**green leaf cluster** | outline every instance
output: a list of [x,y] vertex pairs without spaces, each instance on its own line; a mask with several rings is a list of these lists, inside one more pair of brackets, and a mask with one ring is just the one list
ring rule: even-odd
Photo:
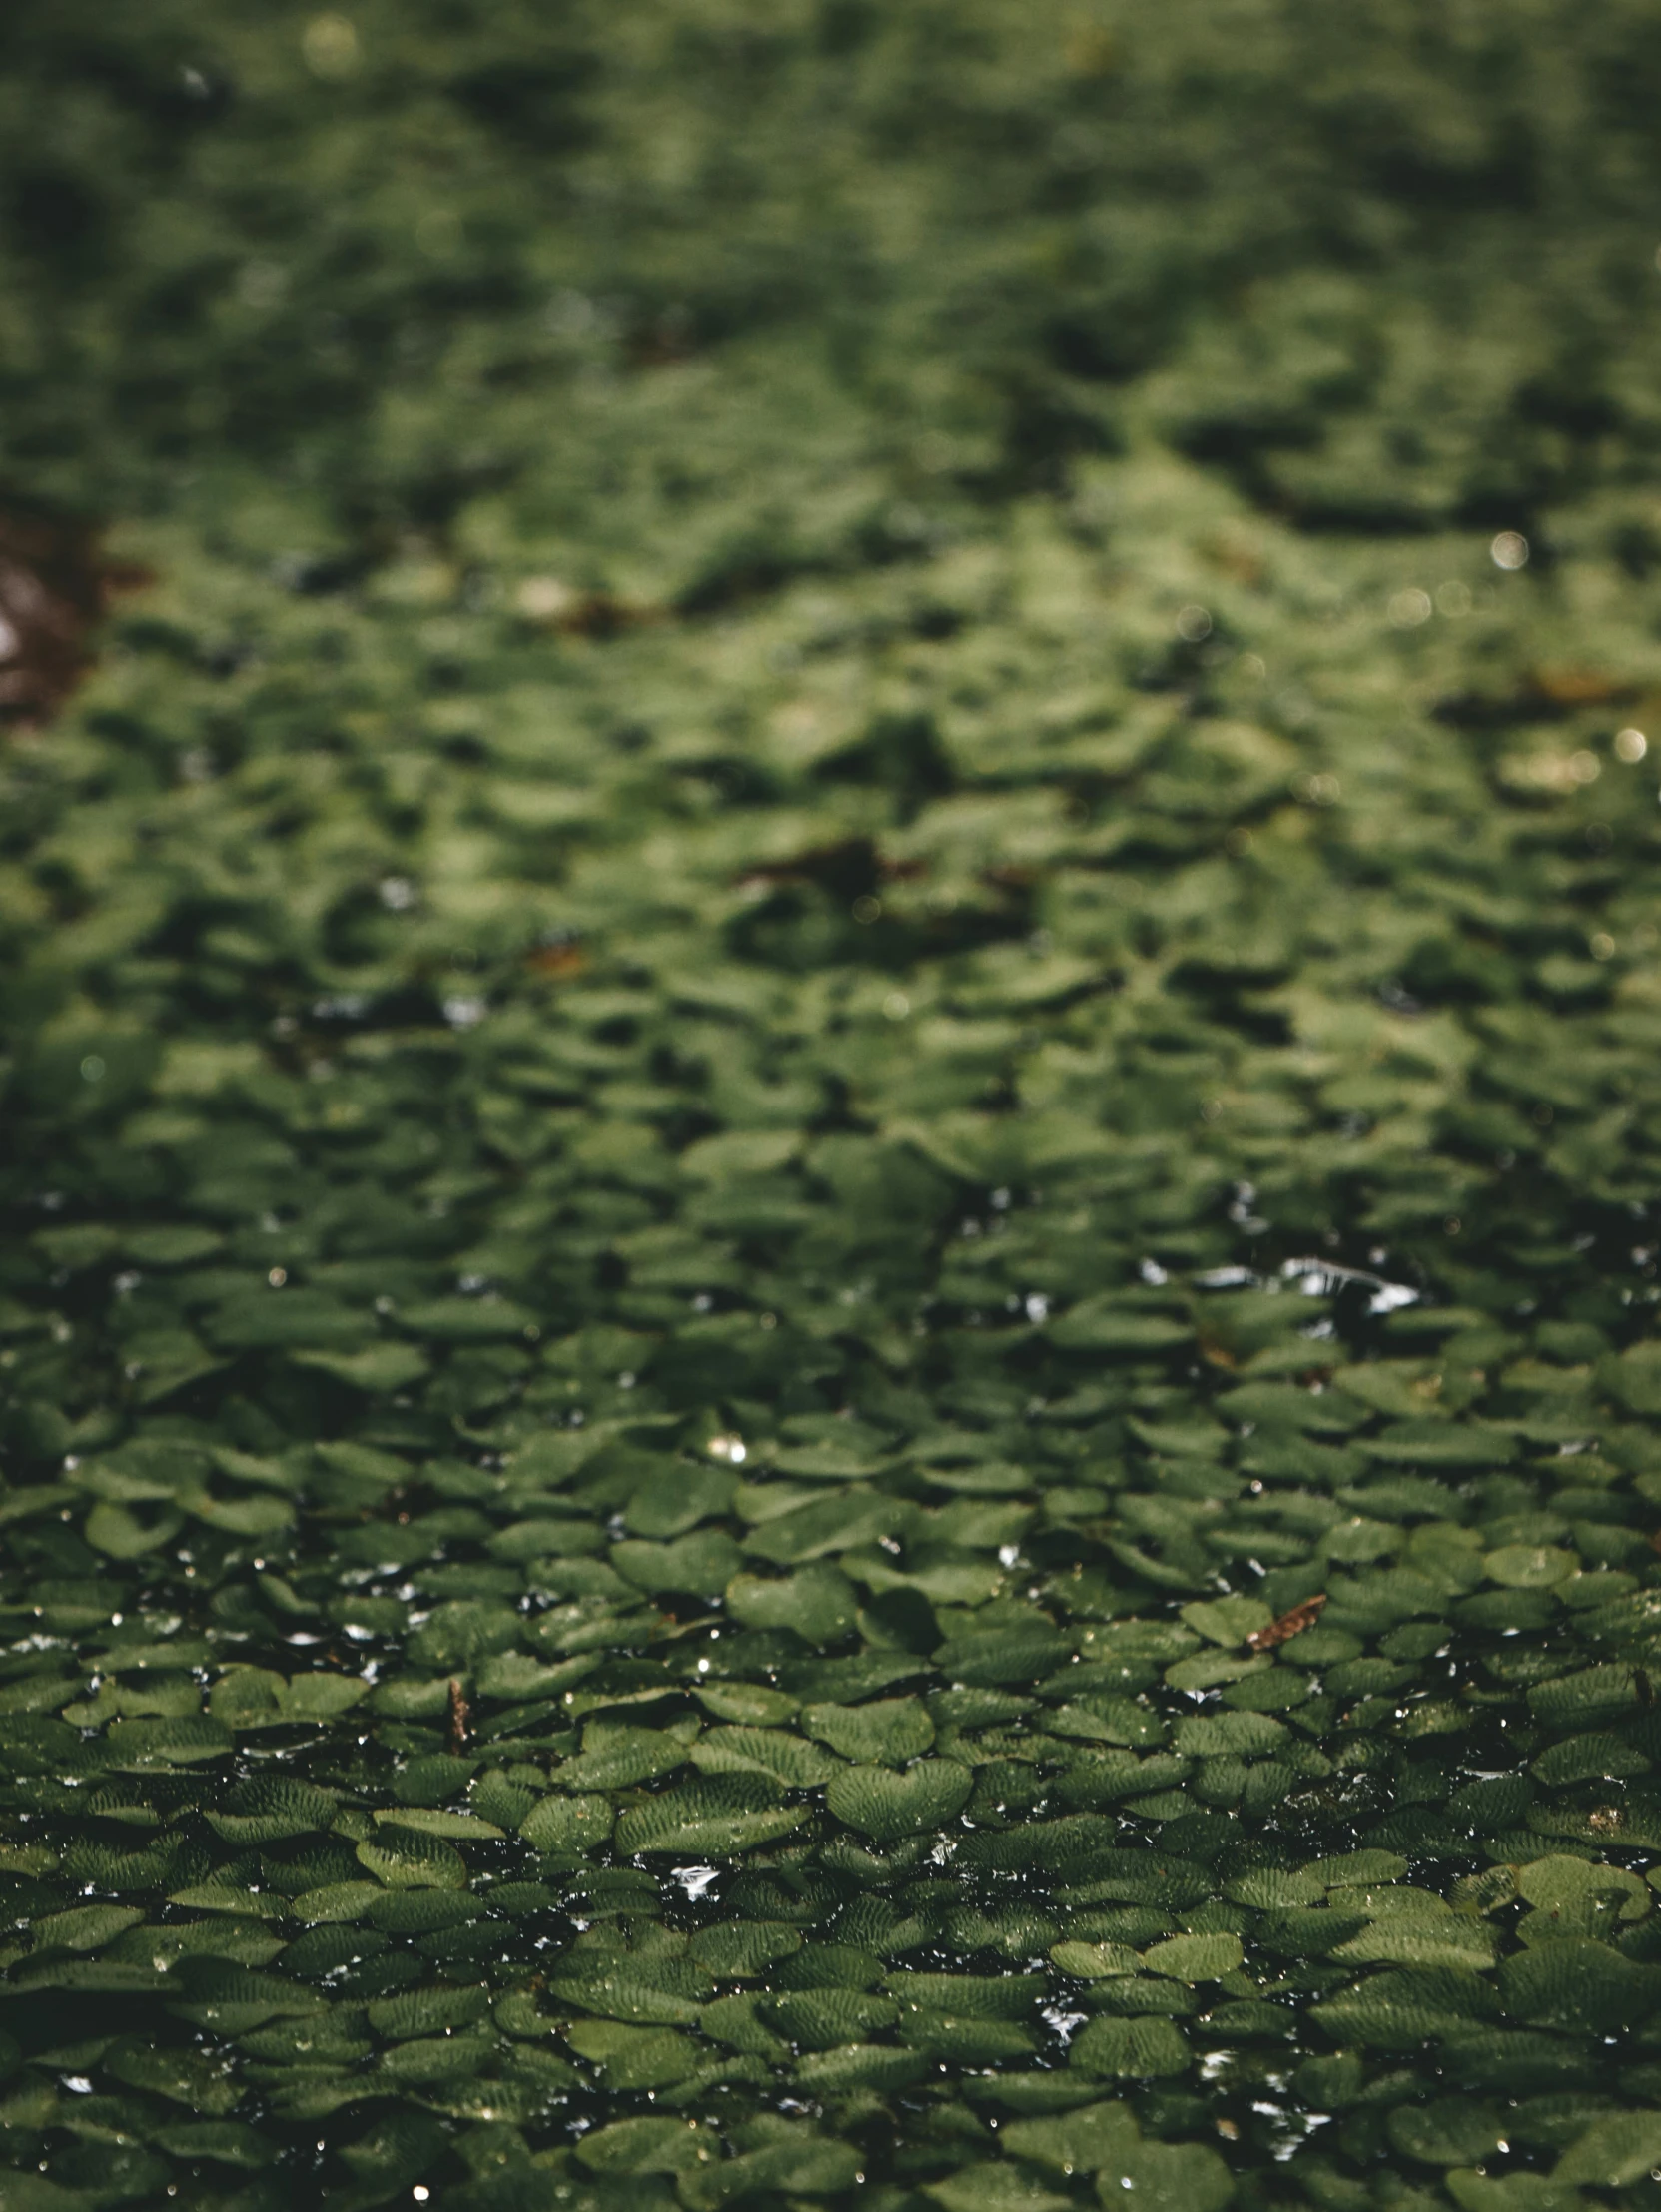
[[[1661,1418],[1658,930],[1653,23],[1632,0],[1481,15],[1271,0],[1153,13],[988,1],[628,9],[367,0],[342,14],[74,1],[17,15],[0,104],[0,2207],[19,2212],[367,2212],[412,2200],[461,2212],[879,2211],[1637,2212],[1661,2160]],[[41,513],[109,516],[110,551],[150,578],[110,596],[84,686],[48,729],[20,691]]]

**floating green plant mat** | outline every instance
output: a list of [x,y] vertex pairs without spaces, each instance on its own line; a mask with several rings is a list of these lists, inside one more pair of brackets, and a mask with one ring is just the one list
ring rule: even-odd
[[1269,8],[1126,21],[986,5],[861,11],[25,11],[8,86],[4,463],[18,492],[121,511],[111,549],[155,580],[120,604],[77,702],[0,760],[0,988],[8,1135],[0,1171],[0,2212],[354,2212],[428,2202],[444,2212],[1578,2212],[1655,2205],[1661,2156],[1660,1010],[1651,171],[1653,23],[1622,7],[1461,28]]

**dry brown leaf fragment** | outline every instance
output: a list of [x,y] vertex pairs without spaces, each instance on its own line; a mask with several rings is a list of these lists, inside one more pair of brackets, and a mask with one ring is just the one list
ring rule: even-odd
[[92,635],[115,593],[138,589],[153,579],[139,567],[110,560],[102,550],[102,531],[97,524],[7,506],[0,509],[0,720],[26,730],[39,728],[65,703],[92,661]]
[[1324,1592],[1304,1600],[1263,1628],[1253,1632],[1246,1639],[1248,1648],[1257,1653],[1269,1651],[1292,1639],[1314,1624],[1328,1600]]
[[527,963],[538,975],[558,981],[568,980],[582,973],[587,965],[587,956],[582,946],[573,940],[537,946],[526,957]]
[[1566,707],[1603,704],[1637,695],[1631,680],[1604,671],[1573,664],[1539,664],[1530,673],[1529,680],[1535,692],[1555,705]]

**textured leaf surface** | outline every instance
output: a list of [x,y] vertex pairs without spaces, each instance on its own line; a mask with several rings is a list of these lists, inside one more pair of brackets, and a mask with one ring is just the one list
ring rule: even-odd
[[619,1851],[631,1852],[726,1855],[750,1849],[790,1833],[808,1817],[804,1809],[778,1803],[778,1788],[765,1777],[739,1774],[686,1785],[622,1814],[617,1825],[616,1842]]
[[826,1804],[839,1819],[883,1843],[939,1828],[954,1818],[969,1798],[973,1778],[953,1761],[923,1760],[899,1772],[872,1765],[848,1767],[833,1777],[826,1791]]
[[1661,1991],[1661,1563],[1659,713],[1653,8],[1321,9],[1304,0],[1157,11],[965,0],[948,9],[440,1],[297,11],[63,0],[8,18],[0,158],[0,2203],[23,2212],[383,2212],[1160,2208],[1571,2212],[1651,2187]]

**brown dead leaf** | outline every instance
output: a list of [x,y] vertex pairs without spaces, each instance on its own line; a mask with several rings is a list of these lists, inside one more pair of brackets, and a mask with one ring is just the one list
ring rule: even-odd
[[1633,687],[1630,682],[1601,671],[1569,664],[1542,664],[1530,671],[1529,682],[1534,691],[1556,705],[1566,707],[1608,703],[1633,696]]
[[21,728],[38,728],[58,711],[82,679],[92,659],[90,636],[116,592],[135,589],[152,580],[143,569],[109,561],[103,554],[101,527],[84,521],[0,508],[0,717]]
[[587,966],[587,956],[582,946],[573,940],[535,947],[526,957],[527,965],[542,977],[556,981],[568,981],[582,973]]
[[1250,1634],[1246,1640],[1248,1648],[1257,1653],[1264,1653],[1286,1643],[1314,1624],[1327,1602],[1326,1594],[1322,1593],[1304,1600],[1264,1628]]

